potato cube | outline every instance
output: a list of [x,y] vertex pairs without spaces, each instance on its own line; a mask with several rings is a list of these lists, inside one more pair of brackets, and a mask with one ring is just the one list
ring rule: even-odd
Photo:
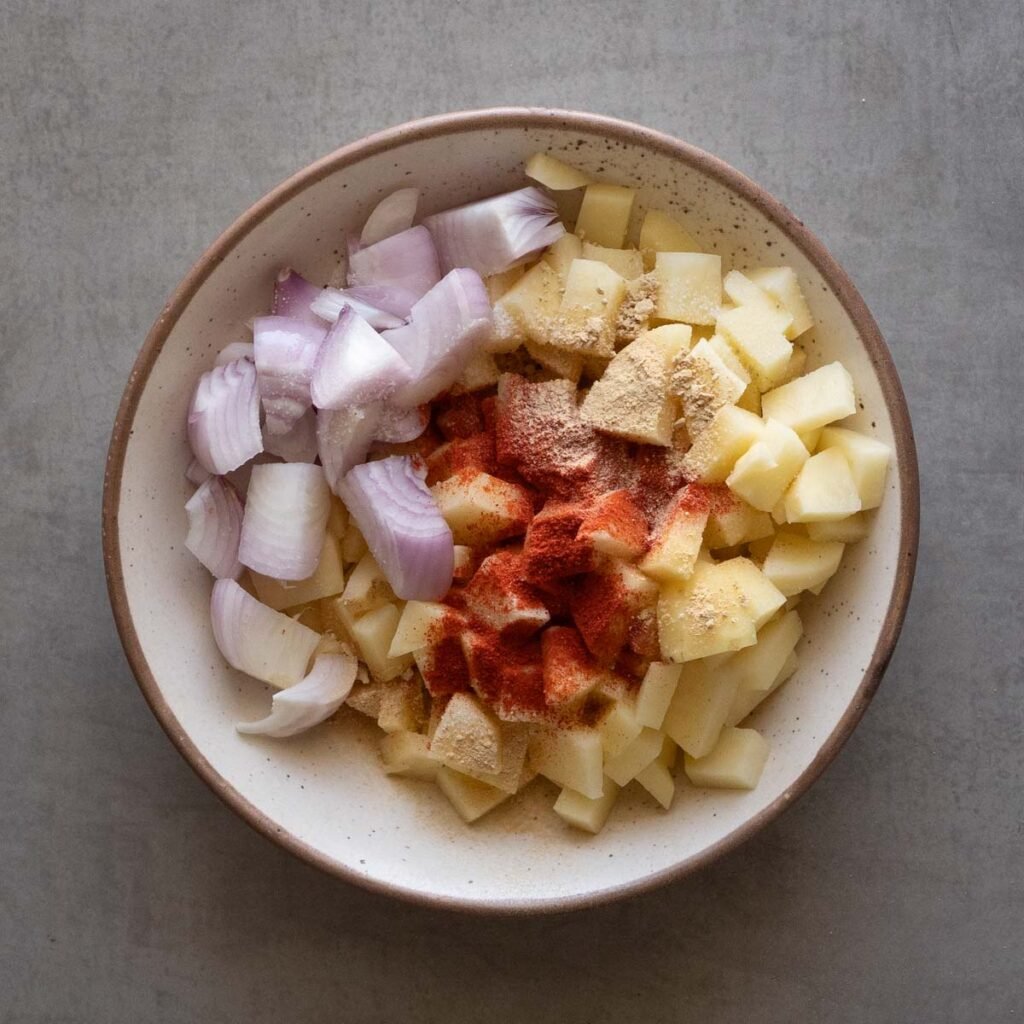
[[758,441],[739,458],[726,481],[731,490],[755,508],[768,512],[776,506],[808,458],[808,452],[795,431],[776,420],[768,419]]
[[389,684],[377,680],[373,680],[365,683],[357,681],[345,702],[346,706],[376,721],[380,714],[382,703],[382,696],[385,689]]
[[388,654],[401,614],[395,604],[385,604],[353,620],[348,630],[358,649],[359,654],[373,677],[385,682],[397,677],[413,664],[412,655],[390,658]]
[[767,623],[785,603],[785,597],[781,593],[752,561],[743,557],[735,557],[717,564],[720,578],[729,578],[733,587],[741,596],[740,602],[744,612],[753,620],[755,628],[759,629]]
[[760,437],[763,427],[762,419],[749,412],[727,405],[718,410],[707,427],[695,438],[692,446],[685,456],[682,467],[684,475],[689,479],[695,479],[703,483],[723,483],[731,472],[736,462]]
[[804,590],[813,590],[817,592],[838,569],[845,545],[836,541],[817,541],[786,531],[778,532],[763,565],[763,573],[787,597],[797,594]]
[[767,741],[754,730],[726,726],[713,750],[700,757],[691,756],[688,752],[685,758],[685,771],[692,784],[700,787],[746,789],[753,789],[758,783],[768,757],[769,747]]
[[441,765],[437,772],[436,781],[438,786],[464,821],[470,824],[492,810],[508,798],[509,794],[485,783]]
[[594,551],[613,557],[630,561],[640,556],[647,546],[648,528],[646,516],[625,488],[605,493],[596,499],[584,516],[576,536],[577,540],[592,547]]
[[807,355],[806,351],[802,346],[794,345],[790,359],[785,372],[779,384],[790,382],[806,372]]
[[838,541],[844,543],[854,543],[867,536],[869,525],[868,520],[864,513],[860,512],[839,520],[830,521],[812,522],[806,524],[806,530],[810,539],[817,541]]
[[703,756],[714,748],[734,700],[737,690],[737,681],[727,676],[719,676],[714,665],[704,661],[694,661],[684,666],[678,686],[665,716],[663,727],[666,734],[688,754]]
[[583,256],[583,243],[577,235],[567,233],[561,237],[546,250],[543,259],[557,274],[561,289],[564,288],[572,263]]
[[744,395],[751,389],[755,393],[760,401],[760,394],[755,387],[752,387],[752,379],[750,373],[739,358],[730,344],[721,335],[713,333],[706,340],[709,346],[717,355],[721,361],[735,376],[745,383],[746,389]]
[[675,364],[671,378],[671,390],[680,397],[683,416],[690,437],[696,437],[708,426],[716,412],[724,405],[735,403],[743,394],[747,387],[747,383],[731,371],[707,340],[702,339]]
[[411,674],[407,677],[388,682],[382,689],[377,721],[378,726],[386,733],[405,732],[419,732],[426,720],[426,715],[422,689],[418,678]]
[[403,609],[388,653],[389,657],[399,657],[404,654],[408,654],[431,643],[431,634],[443,621],[449,612],[445,605],[433,602],[424,602],[412,600],[407,602]]
[[774,524],[769,514],[755,509],[743,500],[736,498],[728,507],[715,509],[710,513],[704,536],[704,541],[709,549],[714,550],[734,547],[772,535],[774,531]]
[[637,721],[646,728],[657,729],[661,728],[665,715],[675,693],[682,671],[682,665],[658,662],[653,662],[647,670],[637,695],[635,708]]
[[456,693],[450,699],[438,723],[430,745],[431,752],[440,762],[457,771],[473,773],[481,772],[497,773],[501,765],[501,731],[498,719],[471,694]]
[[527,756],[533,769],[557,785],[574,790],[592,799],[601,798],[603,791],[603,750],[600,736],[595,730],[546,728],[538,730],[530,739]]
[[784,497],[784,509],[787,522],[794,523],[841,519],[860,510],[860,497],[847,460],[838,449],[832,448],[818,453],[807,460]]
[[453,387],[453,393],[460,393],[473,392],[496,386],[500,373],[496,362],[492,354],[484,350],[477,350],[463,369],[456,383]]
[[433,780],[436,776],[439,766],[429,749],[429,742],[426,735],[405,731],[388,733],[380,740],[380,750],[385,773],[426,780]]
[[702,252],[701,246],[685,228],[675,219],[663,211],[649,210],[644,215],[639,238],[639,249],[653,254],[659,252]]
[[746,275],[781,305],[791,317],[792,321],[787,331],[787,336],[792,339],[798,337],[813,326],[814,322],[800,287],[796,272],[790,267],[755,268]]
[[801,434],[853,414],[857,409],[852,377],[841,363],[833,362],[766,393],[762,398],[762,411],[766,419],[776,419]]
[[371,554],[366,552],[351,572],[347,583],[341,595],[341,603],[350,618],[354,620],[371,611],[396,601],[396,596],[387,581],[382,571]]
[[532,340],[544,342],[549,332],[552,318],[557,315],[562,291],[562,282],[558,274],[547,261],[542,260],[536,264],[495,304],[494,313],[495,327],[490,341],[485,344],[488,350],[494,352],[512,351],[520,345],[523,335]]
[[792,355],[793,346],[783,333],[790,318],[765,307],[744,305],[722,312],[716,322],[716,332],[726,340],[751,375],[754,384],[763,392],[778,384],[784,376]]
[[585,362],[584,357],[576,353],[547,344],[527,340],[524,344],[525,349],[532,359],[544,368],[561,377],[576,383],[582,374]]
[[768,623],[759,631],[757,643],[731,656],[715,667],[714,671],[719,681],[735,682],[738,693],[752,690],[763,691],[770,689],[782,668],[794,650],[803,632],[802,622],[797,611],[791,610]]
[[585,187],[591,184],[591,179],[583,172],[545,153],[536,153],[527,161],[524,174],[552,191],[570,190]]
[[810,455],[817,452],[821,436],[825,428],[819,427],[811,430],[797,432],[799,437]]
[[641,771],[656,760],[662,749],[663,737],[659,730],[645,727],[636,738],[615,756],[606,760],[604,767],[605,774],[620,786],[624,786],[633,779]]
[[635,709],[623,701],[617,701],[607,706],[597,724],[597,729],[605,757],[610,758],[616,756],[639,736],[643,727],[637,720]]
[[442,516],[451,528],[455,543],[473,546],[484,546],[524,533],[533,513],[532,501],[528,492],[523,487],[483,472],[472,475],[459,473],[434,485],[431,490]]
[[666,810],[671,806],[675,791],[675,783],[670,770],[664,765],[655,760],[636,775],[635,780]]
[[351,518],[341,542],[341,554],[344,565],[357,564],[367,552],[368,548],[364,537],[355,522]]
[[606,822],[620,789],[611,779],[603,778],[603,791],[599,797],[591,799],[569,788],[563,788],[554,806],[554,810],[564,821],[576,828],[596,834],[600,832]]
[[626,281],[614,270],[603,262],[581,258],[573,261],[570,266],[559,308],[562,318],[586,327],[586,331],[560,330],[550,333],[543,340],[558,347],[563,347],[587,356],[610,356],[614,351],[615,326],[619,310],[626,293]]
[[525,763],[532,727],[523,723],[500,722],[501,738],[501,760],[498,772],[493,773],[464,769],[465,773],[502,791],[511,794],[515,793],[522,789],[537,774]]
[[520,265],[503,272],[489,276],[484,281],[491,304],[497,303],[524,275],[526,271],[524,267]]
[[582,258],[602,262],[611,268],[627,281],[640,277],[644,272],[642,255],[639,251],[631,249],[617,249],[609,248],[584,241],[582,245]]
[[682,582],[692,574],[702,543],[705,527],[708,521],[708,510],[688,500],[689,490],[684,488],[679,494],[666,514],[646,554],[638,565],[642,572],[655,579],[666,582]]
[[611,184],[597,183],[586,187],[576,223],[576,233],[580,238],[605,247],[622,248],[626,239],[635,190]]
[[327,532],[337,538],[340,543],[348,527],[349,517],[347,509],[338,497],[332,493],[330,511],[327,526]]
[[791,322],[791,316],[781,308],[779,303],[757,284],[744,274],[736,270],[731,270],[725,277],[723,281],[723,290],[726,296],[737,306],[753,306],[769,312],[780,314],[780,319],[787,323]]
[[603,664],[613,664],[625,644],[632,624],[641,610],[654,606],[658,597],[658,585],[635,566],[617,559],[608,559],[605,564],[583,578],[570,599],[570,609],[573,620],[589,649]]
[[262,603],[275,610],[282,611],[341,593],[345,585],[340,544],[337,537],[329,531],[325,536],[319,562],[313,574],[305,580],[292,582],[280,581],[250,570],[250,575],[258,598]]
[[653,272],[658,285],[658,294],[655,315],[661,319],[696,324],[714,324],[719,314],[722,299],[721,258],[716,255],[688,252],[658,252]]
[[541,639],[541,647],[545,702],[552,708],[565,709],[578,707],[583,701],[603,680],[607,672],[596,664],[577,631],[571,627],[553,626],[544,630]]
[[826,427],[819,438],[819,450],[838,449],[848,461],[861,501],[862,509],[873,509],[881,504],[891,452],[889,446],[875,439],[852,430],[836,427]]
[[735,726],[746,719],[764,700],[774,692],[795,673],[798,662],[796,652],[791,652],[769,687],[765,689],[743,688],[738,689],[732,706],[726,720],[726,726]]

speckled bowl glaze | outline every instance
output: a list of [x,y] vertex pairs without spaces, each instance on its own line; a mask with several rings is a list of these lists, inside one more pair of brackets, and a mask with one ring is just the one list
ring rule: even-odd
[[[108,460],[103,510],[104,550],[112,605],[124,648],[146,698],[172,741],[205,781],[253,827],[301,857],[351,882],[418,902],[446,907],[516,913],[580,907],[643,890],[689,873],[738,845],[784,810],[819,776],[859,720],[893,651],[911,590],[918,534],[917,461],[906,404],[888,351],[870,314],[845,273],[800,221],[748,178],[701,150],[643,127],[587,114],[537,109],[500,109],[447,115],[413,122],[348,145],[293,176],[246,212],[194,266],[156,321],[132,372],[117,417]],[[284,742],[238,735],[233,723],[262,716],[269,704],[269,690],[224,665],[207,620],[211,578],[183,547],[189,454],[184,429],[188,401],[197,378],[225,343],[245,337],[248,318],[267,311],[275,273],[284,264],[325,282],[337,265],[344,232],[358,227],[381,196],[404,184],[421,188],[422,214],[522,185],[524,160],[537,150],[550,151],[604,179],[639,187],[639,206],[678,212],[727,267],[786,262],[797,268],[817,322],[809,348],[812,367],[839,357],[854,376],[861,406],[853,425],[891,444],[896,452],[887,493],[868,540],[849,548],[840,571],[820,598],[806,605],[806,632],[796,676],[757,712],[754,723],[772,743],[761,785],[751,792],[701,791],[680,780],[675,804],[667,814],[631,786],[597,838],[569,830],[550,810],[556,791],[543,781],[469,828],[460,821],[433,785],[385,777],[378,763],[375,726],[345,712],[307,736]]]

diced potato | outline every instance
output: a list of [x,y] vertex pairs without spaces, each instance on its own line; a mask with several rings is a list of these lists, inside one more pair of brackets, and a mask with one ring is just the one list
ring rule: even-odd
[[691,437],[696,437],[708,426],[716,412],[723,406],[734,403],[742,396],[748,384],[733,372],[706,339],[701,339],[675,366],[671,379],[672,390],[680,397],[685,425]]
[[544,260],[557,273],[560,285],[563,289],[568,276],[569,270],[574,260],[582,258],[583,254],[583,243],[577,235],[567,233],[561,237],[546,250]]
[[643,333],[645,337],[659,346],[671,363],[691,349],[691,345],[694,335],[694,330],[691,325],[680,323],[669,323],[652,328]]
[[430,745],[431,752],[440,762],[457,771],[472,773],[497,773],[501,766],[501,732],[498,719],[471,694],[456,693],[450,699],[438,723]]
[[476,557],[473,550],[469,545],[454,545],[453,571],[454,579],[464,582],[471,577],[476,568]]
[[786,370],[779,384],[786,383],[804,374],[806,370],[807,354],[805,348],[795,344]]
[[668,392],[670,365],[663,346],[648,334],[644,334],[621,350],[611,361],[600,380],[595,381],[580,407],[580,417],[596,429],[632,441],[666,446],[671,443],[676,410],[674,397]]
[[675,767],[679,751],[678,745],[667,734],[663,734],[663,743],[661,752],[655,762],[660,764],[671,771]]
[[607,707],[597,725],[597,729],[605,757],[610,758],[615,756],[628,746],[641,733],[643,726],[638,722],[635,710],[624,702],[618,701]]
[[407,601],[403,609],[388,653],[389,657],[401,657],[427,645],[430,640],[431,631],[442,622],[449,611],[444,605],[434,602]]
[[[294,620],[311,629],[315,632],[323,634],[326,629],[321,608],[319,602],[303,604],[287,610],[286,614]],[[314,655],[327,652],[321,651],[321,645],[326,643],[337,642],[335,637],[323,637],[318,645]]]
[[435,484],[431,489],[441,514],[451,529],[456,543],[472,546],[489,545],[506,538],[524,533],[534,511],[528,492],[520,486],[482,472],[470,477],[459,474]]
[[426,719],[423,692],[418,678],[411,674],[407,677],[388,682],[382,690],[380,705],[377,718],[377,724],[385,733],[406,732],[419,732]]
[[392,604],[385,604],[355,619],[349,627],[349,632],[357,646],[360,658],[364,661],[373,677],[385,682],[397,677],[412,665],[413,661],[411,654],[396,658],[389,657],[388,653],[400,616],[399,608]]
[[852,377],[841,363],[833,362],[766,393],[762,398],[762,411],[766,419],[772,418],[778,420],[799,433],[812,430],[853,414],[857,409]]
[[767,689],[739,688],[726,721],[726,726],[735,726],[743,721],[769,696],[774,692],[795,673],[798,662],[796,652],[791,652],[784,663],[778,674]]
[[636,704],[636,716],[638,723],[647,728],[660,729],[669,706],[675,693],[682,671],[682,666],[677,664],[654,662],[648,668],[637,695]]
[[488,292],[488,296],[492,304],[497,303],[526,273],[524,266],[516,266],[504,272],[487,277],[484,282]]
[[583,172],[545,153],[536,153],[526,162],[525,175],[553,191],[569,190],[586,187],[591,183],[591,179]]
[[576,223],[576,233],[580,238],[598,245],[613,248],[622,248],[626,239],[635,190],[611,184],[597,183],[587,185]]
[[639,557],[647,546],[648,526],[645,514],[625,489],[606,492],[597,498],[583,517],[576,535],[577,541],[592,546],[594,551],[615,558],[631,561]]
[[869,523],[863,511],[839,520],[806,523],[807,534],[814,541],[838,541],[844,543],[855,543],[868,535]]
[[644,271],[642,254],[638,251],[630,249],[617,249],[609,248],[584,241],[582,245],[582,258],[602,262],[609,266],[627,281],[632,280],[642,275]]
[[798,436],[792,429],[774,419],[768,419],[758,441],[738,459],[726,482],[730,489],[755,508],[768,512],[776,506],[808,458],[808,452]]
[[540,260],[494,305],[494,329],[486,347],[490,352],[509,352],[518,347],[524,335],[529,339],[544,342],[549,332],[552,318],[557,315],[562,291],[562,282],[558,274],[546,260]]
[[340,541],[348,528],[349,518],[347,509],[338,497],[332,493],[330,511],[327,526],[327,532],[332,535]]
[[584,357],[576,353],[555,347],[551,345],[527,340],[524,346],[529,355],[540,365],[561,377],[576,383],[579,379],[583,370],[585,361]]
[[655,760],[636,775],[635,780],[666,810],[671,806],[675,791],[675,783],[669,768]]
[[768,623],[759,631],[757,643],[733,655],[714,668],[715,675],[721,681],[735,682],[739,693],[753,690],[762,691],[769,690],[803,634],[803,624],[797,611],[790,610]]
[[758,564],[762,563],[775,539],[773,534],[748,543],[748,547],[749,557]]
[[557,785],[574,790],[592,799],[600,798],[603,792],[603,751],[600,735],[593,729],[539,729],[531,738],[528,749],[528,758],[533,769]]
[[658,252],[653,272],[658,285],[658,295],[655,315],[661,319],[696,324],[714,324],[719,314],[722,296],[721,259],[718,255],[688,252]]
[[889,446],[875,439],[849,429],[828,426],[820,435],[819,450],[837,449],[844,455],[850,467],[861,501],[862,510],[876,508],[881,504],[891,452]]
[[707,427],[698,435],[683,460],[683,473],[690,479],[695,479],[703,483],[723,483],[731,472],[736,462],[761,435],[763,424],[759,417],[749,412],[727,405],[718,410]]
[[341,556],[345,565],[357,564],[366,553],[368,549],[365,539],[355,523],[350,519],[349,523],[341,543]]
[[537,774],[525,763],[529,741],[532,734],[532,727],[523,723],[500,722],[501,738],[501,760],[498,772],[494,773],[482,772],[466,769],[465,773],[502,791],[512,794],[520,791]]
[[793,346],[784,333],[790,318],[765,307],[745,305],[722,312],[716,322],[716,332],[727,341],[751,375],[753,381],[763,393],[783,380],[792,355]]
[[763,565],[763,572],[782,593],[789,597],[805,590],[818,591],[838,569],[846,545],[836,541],[817,541],[786,531],[779,531]]
[[716,564],[721,578],[728,578],[741,596],[740,603],[745,614],[750,616],[758,630],[767,623],[785,603],[784,596],[752,561],[743,557],[737,557]]
[[737,306],[754,306],[767,311],[782,314],[787,320],[791,320],[790,315],[780,308],[780,304],[763,289],[742,272],[733,270],[726,274],[723,283],[723,290],[726,296]]
[[797,432],[802,442],[810,455],[817,452],[821,436],[825,428],[819,427],[811,430]]
[[657,729],[645,728],[633,741],[617,754],[606,761],[604,768],[605,774],[620,786],[624,786],[655,760],[661,752],[663,740],[662,733]]
[[600,324],[600,330],[576,331],[562,327],[548,334],[543,340],[557,347],[562,347],[586,356],[610,356],[614,351],[615,322],[627,288],[626,281],[610,267],[599,261],[581,258],[573,261],[570,266],[559,308],[563,320],[587,325]]
[[436,780],[438,786],[464,821],[471,823],[490,811],[508,798],[509,794],[471,777],[452,770],[446,766],[440,766],[437,773]]
[[847,460],[838,449],[832,448],[818,453],[808,459],[786,493],[784,500],[784,510],[787,522],[794,523],[841,519],[860,510],[860,497]]
[[452,392],[473,392],[496,386],[500,373],[496,362],[492,354],[482,349],[473,354],[469,361],[465,366],[454,387]]
[[718,675],[715,665],[702,661],[694,661],[684,666],[680,681],[664,719],[663,728],[666,734],[688,754],[699,757],[708,753],[714,748],[733,703],[737,690],[736,679]]
[[704,540],[709,549],[716,550],[734,547],[769,536],[774,532],[774,523],[768,513],[759,511],[738,497],[726,508],[715,509],[710,513],[704,535]]
[[769,747],[767,741],[755,730],[725,727],[714,749],[704,756],[698,758],[687,754],[685,758],[685,771],[692,784],[701,787],[747,789],[753,789],[758,783],[768,757]]
[[686,492],[669,510],[658,529],[647,552],[638,565],[641,571],[655,579],[666,582],[680,582],[686,580],[692,573],[702,544],[704,532],[708,519],[708,510],[689,505],[685,500]]
[[606,822],[612,808],[618,795],[619,788],[611,779],[605,778],[602,780],[603,790],[599,797],[591,799],[569,788],[563,788],[554,806],[554,810],[564,821],[576,828],[596,834],[600,832]]
[[[749,387],[753,382],[750,374],[730,344],[720,335],[713,332],[710,337],[706,339],[710,348],[714,351],[729,370]],[[753,387],[760,401],[760,393]]]
[[791,339],[799,336],[812,327],[814,322],[800,287],[796,273],[791,267],[766,267],[748,271],[747,276],[763,289],[783,307],[793,319],[786,333]]
[[430,752],[428,737],[422,734],[404,731],[389,733],[380,740],[380,749],[385,773],[426,780],[435,780],[439,765],[437,761]]
[[671,216],[663,211],[650,210],[645,213],[639,236],[639,249],[653,253],[662,252],[702,252],[701,246],[685,228]]
[[367,551],[350,574],[348,581],[341,595],[341,602],[351,619],[355,620],[366,613],[398,600],[382,571],[371,554]]
[[259,600],[274,610],[281,611],[341,593],[345,585],[339,541],[336,536],[328,532],[325,537],[319,563],[312,576],[303,581],[289,582],[279,581],[252,571],[250,575]]
[[598,666],[584,644],[577,630],[571,627],[552,626],[544,630],[541,639],[541,645],[545,700],[548,706],[557,709],[577,708],[591,692],[603,681],[608,671]]

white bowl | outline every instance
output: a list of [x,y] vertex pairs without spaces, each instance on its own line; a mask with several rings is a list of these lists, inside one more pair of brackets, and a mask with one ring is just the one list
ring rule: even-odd
[[[413,900],[460,908],[515,912],[562,909],[622,896],[679,877],[734,847],[792,803],[824,769],[860,718],[892,653],[909,598],[918,539],[918,470],[907,408],[890,355],[871,316],[843,270],[790,212],[744,176],[706,153],[648,129],[591,115],[547,110],[507,109],[447,115],[414,122],[348,145],[300,172],[257,203],[217,240],[180,285],[152,328],[129,380],[112,437],[104,494],[104,547],[111,599],[121,639],[143,692],[170,738],[206,782],[253,827],[301,857],[352,882]],[[246,320],[267,310],[275,273],[284,264],[324,282],[336,266],[345,231],[359,227],[376,201],[396,187],[414,184],[422,190],[422,214],[521,185],[524,160],[539,149],[561,155],[594,175],[640,188],[639,204],[679,212],[728,267],[785,262],[798,270],[816,320],[810,365],[840,358],[853,374],[861,404],[854,425],[890,443],[897,452],[887,494],[868,539],[849,548],[838,576],[808,609],[799,671],[757,714],[755,723],[772,745],[760,785],[752,793],[696,790],[681,781],[675,804],[666,814],[643,795],[628,791],[597,838],[571,831],[549,810],[556,792],[543,781],[471,827],[463,824],[432,785],[386,777],[379,768],[374,726],[345,712],[307,736],[284,742],[238,735],[233,723],[262,716],[270,702],[266,687],[227,668],[213,641],[207,611],[212,580],[185,548],[186,409],[196,380],[224,343],[244,337]]]

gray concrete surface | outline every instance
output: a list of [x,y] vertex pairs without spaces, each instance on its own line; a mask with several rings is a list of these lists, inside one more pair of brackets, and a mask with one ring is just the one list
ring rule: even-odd
[[[0,504],[0,1018],[3,1022],[436,1021],[648,1021],[1006,1022],[1024,1016],[1024,760],[1022,736],[1022,243],[1024,10],[1019,2],[779,1],[761,16],[739,0],[678,3],[316,2],[6,0],[0,11],[0,429],[4,491]],[[689,881],[622,904],[551,920],[481,920],[412,909],[331,881],[251,832],[205,789],[167,742],[134,686],[111,625],[98,542],[102,464],[117,399],[142,337],[172,287],[223,226],[279,179],[346,140],[420,114],[506,103],[571,106],[636,119],[703,145],[749,173],[791,205],[850,269],[889,338],[911,402],[921,453],[925,525],[917,586],[902,642],[874,705],[833,768],[801,803],[747,846]]]

